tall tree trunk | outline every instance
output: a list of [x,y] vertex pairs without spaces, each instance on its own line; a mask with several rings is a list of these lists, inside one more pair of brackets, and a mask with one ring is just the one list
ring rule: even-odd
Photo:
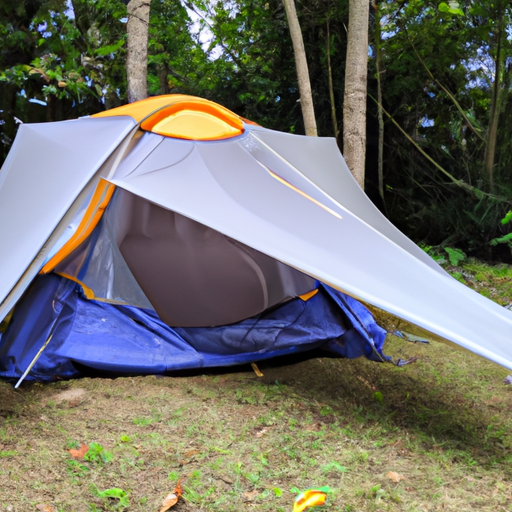
[[381,28],[380,24],[381,20],[381,16],[377,2],[375,0],[371,3],[376,12],[375,17],[375,37],[376,59],[377,85],[378,113],[378,124],[379,128],[378,133],[378,184],[379,192],[383,205],[384,209],[386,209],[384,190],[383,165],[384,131],[384,125],[382,99],[382,72],[383,74],[382,65],[381,32]]
[[[495,66],[494,81],[492,91],[490,113],[490,117],[487,136],[484,163],[484,169],[491,193],[494,188],[494,168],[499,119],[502,95],[500,94],[502,87],[501,71],[502,61],[502,44],[503,22],[503,16],[499,16],[499,21],[497,35],[497,44],[495,62]],[[499,14],[503,14],[500,7]]]
[[307,62],[302,35],[295,6],[294,0],[284,0],[284,4],[288,21],[295,57],[302,113],[304,122],[306,135],[313,136],[317,136],[317,131],[310,81]]
[[127,5],[128,14],[127,33],[127,50],[126,67],[127,77],[128,99],[129,103],[147,98],[148,94],[147,87],[147,71],[148,49],[149,26],[150,0],[130,0]]
[[329,90],[331,109],[331,114],[333,126],[334,136],[337,139],[339,131],[336,113],[334,90],[332,73],[331,58],[330,35],[330,28],[329,19],[327,19],[326,26],[327,46],[326,50],[327,54],[328,74],[329,84]]
[[345,81],[344,105],[343,110],[343,147],[345,160],[354,177],[360,186],[364,189],[365,167],[366,132],[367,69],[368,49],[368,34],[369,0],[349,0],[349,19]]
[[165,62],[159,66],[158,74],[159,78],[160,86],[160,94],[165,95],[169,94],[170,92],[168,80],[168,75],[169,73],[167,64]]

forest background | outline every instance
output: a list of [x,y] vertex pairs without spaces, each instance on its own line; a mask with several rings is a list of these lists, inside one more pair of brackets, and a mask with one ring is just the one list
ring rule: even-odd
[[[488,260],[512,261],[512,58],[512,5],[506,0],[470,0],[462,4],[456,2],[372,0],[369,22],[366,172],[365,191],[396,226],[426,248],[452,247]],[[152,0],[149,27],[148,87],[150,95],[180,93],[206,97],[267,128],[300,134],[304,133],[294,56],[285,10],[281,1]],[[126,42],[127,6],[120,0],[3,0],[0,4],[0,164],[6,157],[20,122],[43,122],[76,118],[127,103]],[[303,0],[296,3],[305,46],[319,136],[335,137],[343,152],[343,105],[349,0]],[[383,155],[379,162],[379,136],[383,143]]]

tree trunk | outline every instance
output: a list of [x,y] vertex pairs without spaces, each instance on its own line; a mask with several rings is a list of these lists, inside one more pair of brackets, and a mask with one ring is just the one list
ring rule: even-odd
[[344,105],[343,110],[343,142],[344,156],[347,164],[358,184],[364,189],[366,136],[366,107],[367,85],[368,35],[369,0],[349,0],[349,19],[345,81]]
[[304,122],[306,135],[313,136],[317,136],[317,130],[308,68],[302,35],[296,11],[294,0],[283,0],[288,21],[295,57],[302,113]]
[[170,93],[168,77],[169,71],[168,73],[168,68],[166,63],[164,63],[159,66],[159,71],[158,73],[160,85],[160,94],[165,95],[169,94]]
[[326,26],[327,32],[326,36],[327,42],[327,46],[326,50],[327,54],[328,74],[329,84],[329,92],[331,107],[331,114],[333,126],[334,137],[337,139],[338,137],[339,131],[337,119],[335,101],[333,81],[332,73],[331,58],[330,35],[330,30],[329,19],[327,19]]
[[384,72],[382,69],[381,31],[380,23],[381,21],[381,16],[378,4],[375,2],[371,3],[376,11],[375,18],[375,37],[376,59],[377,85],[378,113],[378,124],[379,128],[378,147],[378,182],[379,194],[383,203],[384,211],[386,208],[384,190],[383,165],[384,132],[384,123],[382,105],[382,73]]
[[127,5],[128,14],[127,33],[127,53],[126,64],[128,96],[129,103],[147,98],[148,94],[147,87],[147,69],[149,26],[150,0],[130,0]]
[[498,25],[494,80],[492,91],[489,125],[488,129],[484,162],[484,167],[486,176],[489,183],[489,190],[492,192],[494,188],[494,166],[498,128],[502,94],[500,94],[502,86],[501,72],[502,60],[501,52],[502,48],[503,17],[500,17]]

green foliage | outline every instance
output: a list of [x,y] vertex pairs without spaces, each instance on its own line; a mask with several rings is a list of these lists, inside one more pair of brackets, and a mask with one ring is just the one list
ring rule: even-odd
[[492,239],[490,242],[491,245],[494,246],[501,243],[510,243],[512,240],[512,233],[509,233],[505,235],[504,236]]
[[449,13],[457,15],[464,15],[464,12],[460,9],[459,4],[457,1],[451,1],[447,3],[445,2],[441,2],[438,7],[438,9],[442,12]]
[[114,499],[118,500],[116,505],[116,509],[120,509],[122,510],[127,508],[130,506],[129,497],[128,493],[123,490],[119,488],[112,488],[100,491],[96,485],[91,484],[90,490],[95,496],[104,500]]
[[73,483],[78,483],[79,479],[85,476],[90,469],[76,460],[67,460],[66,462],[67,468],[67,472],[70,478]]
[[18,455],[18,452],[14,450],[4,450],[0,451],[0,458],[9,458],[14,457]]
[[103,446],[97,443],[92,443],[89,445],[89,449],[84,456],[84,460],[99,463],[106,463],[111,462],[113,457],[112,452],[105,450]]
[[381,392],[377,391],[373,393],[373,397],[376,401],[381,402],[383,402],[383,394]]
[[[498,246],[489,246],[489,242],[500,234],[497,222],[510,207],[512,192],[509,184],[512,155],[510,124],[509,80],[502,70],[499,75],[492,74],[493,61],[498,58],[497,45],[501,19],[504,26],[511,26],[512,6],[504,1],[493,2],[489,0],[468,4],[446,1],[436,5],[422,0],[405,4],[393,1],[381,4],[384,18],[382,48],[383,66],[386,70],[383,80],[384,105],[396,121],[426,153],[458,180],[469,184],[476,189],[472,195],[462,189],[455,189],[424,156],[419,153],[396,127],[390,124],[386,126],[387,210],[392,221],[411,237],[433,245],[458,245],[470,254],[488,258],[501,258],[505,256]],[[484,160],[490,115],[492,87],[495,80],[499,81],[501,110],[493,186],[484,168]],[[502,64],[512,57],[511,40],[502,42],[500,57]],[[485,196],[483,192],[495,194],[499,199]]]
[[450,264],[454,266],[457,266],[468,257],[466,255],[462,250],[454,248],[446,247],[443,249],[447,252],[449,259]]
[[[324,474],[332,472],[336,472],[343,473],[348,472],[348,468],[336,462],[331,462],[322,468],[322,471]],[[322,489],[318,489],[316,490],[320,490]],[[326,492],[328,491],[324,491],[322,492]]]
[[512,220],[512,211],[508,211],[504,218],[502,219],[501,220],[501,224],[504,225],[505,225],[511,222]]
[[16,133],[17,125],[15,118],[25,122],[52,121],[73,118],[103,109],[105,105],[118,105],[125,91],[123,47],[124,43],[126,7],[118,0],[76,0],[70,3],[63,0],[6,0],[0,4],[0,161],[4,157]]

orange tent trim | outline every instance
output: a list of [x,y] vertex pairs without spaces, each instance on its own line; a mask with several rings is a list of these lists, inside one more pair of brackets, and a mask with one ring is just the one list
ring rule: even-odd
[[[62,247],[43,267],[40,272],[42,275],[50,272],[82,243],[87,239],[100,220],[105,210],[109,203],[116,186],[108,182],[101,177],[99,182],[83,217],[76,231],[73,235]],[[64,276],[73,280],[77,280],[68,276]]]
[[91,117],[131,116],[137,123],[141,123],[141,129],[165,136],[189,140],[220,140],[234,137],[240,135],[244,132],[244,124],[257,124],[244,119],[217,103],[197,97],[177,94],[152,97],[96,114]]

